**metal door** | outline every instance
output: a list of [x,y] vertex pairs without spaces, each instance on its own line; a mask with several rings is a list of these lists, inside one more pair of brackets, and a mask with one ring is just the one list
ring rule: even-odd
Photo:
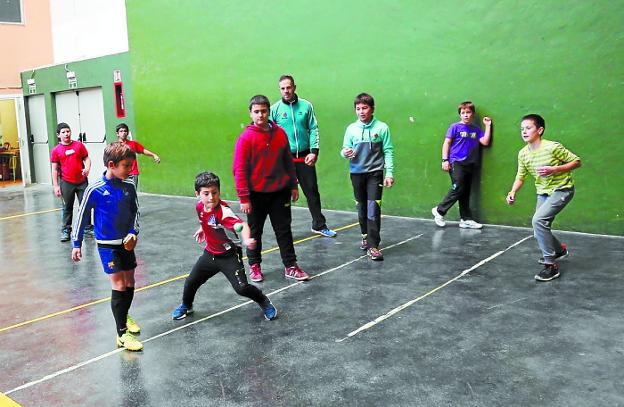
[[74,91],[69,91],[55,94],[56,113],[57,117],[57,123],[66,123],[69,125],[72,132],[72,140],[79,140],[80,130],[78,96],[78,92]]
[[83,142],[87,147],[92,163],[89,179],[90,183],[101,178],[105,168],[103,161],[103,153],[106,146],[106,136],[102,89],[100,88],[93,88],[79,91],[79,98],[78,96],[79,108],[80,127],[83,137]]
[[92,182],[100,178],[105,169],[102,159],[104,149],[106,145],[105,126],[102,90],[100,87],[75,91],[56,93],[55,98],[58,121],[67,123],[72,128],[72,139],[82,141],[85,145],[88,151],[92,164],[89,176],[89,182]]
[[36,96],[29,96],[27,100],[29,113],[30,131],[29,141],[32,145],[34,168],[34,182],[45,184],[52,184],[51,175],[50,150],[48,142],[47,123],[45,109],[44,95],[38,95]]

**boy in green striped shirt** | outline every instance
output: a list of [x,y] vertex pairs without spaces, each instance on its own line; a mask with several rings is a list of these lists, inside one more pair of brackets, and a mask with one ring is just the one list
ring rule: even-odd
[[508,204],[512,205],[515,201],[516,192],[521,188],[527,176],[532,175],[535,179],[535,184],[537,195],[537,207],[532,219],[535,237],[543,256],[539,262],[545,266],[534,278],[538,281],[550,281],[560,276],[559,266],[555,261],[568,255],[567,246],[563,244],[552,234],[551,227],[555,217],[572,199],[574,195],[574,183],[571,171],[581,166],[580,158],[565,148],[560,143],[542,139],[545,128],[545,121],[540,115],[530,114],[522,117],[521,128],[521,137],[528,144],[518,152],[518,169],[516,178],[506,199]]

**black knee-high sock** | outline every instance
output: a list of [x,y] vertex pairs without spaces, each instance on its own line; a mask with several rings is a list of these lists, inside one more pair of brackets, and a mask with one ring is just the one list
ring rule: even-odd
[[125,299],[126,313],[127,314],[131,306],[133,300],[135,289],[134,287],[126,287],[125,295]]
[[125,291],[112,290],[111,299],[111,308],[116,324],[117,332],[118,336],[123,335],[126,331],[126,326],[127,312],[128,310],[125,305],[126,299],[126,295]]

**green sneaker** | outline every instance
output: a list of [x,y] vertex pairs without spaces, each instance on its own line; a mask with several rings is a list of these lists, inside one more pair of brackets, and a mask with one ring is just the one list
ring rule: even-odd
[[139,351],[143,349],[143,344],[139,341],[130,333],[126,332],[121,337],[117,336],[116,341],[117,347],[122,347],[130,351]]
[[139,334],[141,330],[140,326],[134,321],[130,315],[130,314],[127,315],[127,319],[126,326],[128,331],[132,334]]

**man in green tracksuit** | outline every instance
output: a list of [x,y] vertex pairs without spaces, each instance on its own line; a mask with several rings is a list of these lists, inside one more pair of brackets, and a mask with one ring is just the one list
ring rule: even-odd
[[296,88],[293,76],[283,74],[279,79],[279,87],[282,99],[271,106],[270,118],[280,126],[287,134],[299,184],[304,192],[312,218],[312,232],[328,237],[334,237],[338,234],[327,227],[325,218],[321,211],[321,203],[315,166],[319,152],[319,134],[318,127],[312,104],[308,101],[299,97],[295,92]]

